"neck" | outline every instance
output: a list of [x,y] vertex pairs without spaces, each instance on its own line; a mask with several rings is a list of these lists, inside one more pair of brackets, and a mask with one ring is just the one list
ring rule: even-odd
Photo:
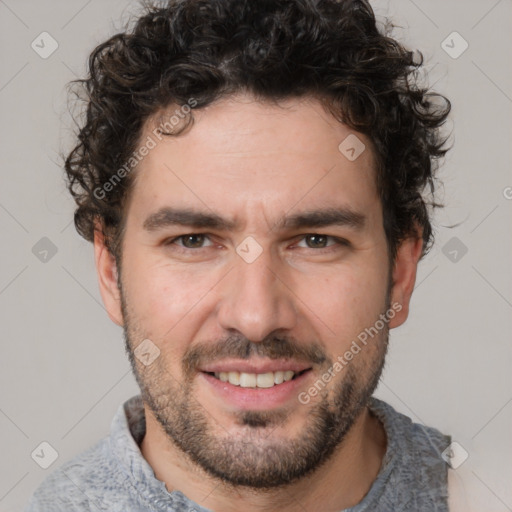
[[146,434],[141,445],[142,454],[152,468],[157,478],[165,483],[168,491],[178,490],[190,499],[202,506],[216,511],[233,512],[240,510],[240,501],[244,501],[244,510],[248,512],[258,512],[269,511],[290,512],[297,509],[298,502],[304,510],[338,511],[358,504],[366,495],[379,472],[386,449],[386,434],[379,420],[366,408],[357,419],[341,444],[329,460],[311,474],[287,486],[265,491],[228,486],[207,473],[195,464],[171,442],[151,412],[145,406],[146,420]]

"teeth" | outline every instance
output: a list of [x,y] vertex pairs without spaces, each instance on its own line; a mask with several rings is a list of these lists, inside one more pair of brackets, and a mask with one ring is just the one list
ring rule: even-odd
[[278,371],[274,372],[274,383],[277,384],[281,384],[284,380],[284,372],[282,371]]
[[292,371],[285,371],[284,374],[284,381],[288,381],[292,379],[294,375],[294,372]]
[[274,386],[274,373],[272,372],[267,372],[269,373],[259,374],[257,375],[256,380],[257,387],[262,388],[269,388]]
[[229,382],[230,384],[246,388],[269,388],[287,381],[290,381],[294,376],[296,372],[289,370],[287,371],[283,371],[269,372],[260,374],[240,372],[216,372],[214,376],[223,382]]
[[248,388],[249,387],[256,387],[257,382],[257,378],[256,374],[250,373],[245,373],[241,372],[240,375],[240,381],[239,383],[240,387]]
[[240,385],[240,376],[239,372],[228,372],[228,380],[230,384],[235,385]]

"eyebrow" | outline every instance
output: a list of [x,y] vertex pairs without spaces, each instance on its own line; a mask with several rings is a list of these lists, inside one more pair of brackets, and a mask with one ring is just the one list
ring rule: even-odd
[[[143,226],[144,230],[151,232],[157,231],[170,226],[184,226],[201,229],[213,229],[221,231],[234,230],[238,228],[238,223],[220,216],[214,213],[208,213],[190,209],[180,209],[164,207],[146,217]],[[365,226],[366,216],[362,213],[346,208],[323,208],[297,213],[283,218],[275,224],[272,230],[315,228],[334,226],[344,226],[359,230]]]

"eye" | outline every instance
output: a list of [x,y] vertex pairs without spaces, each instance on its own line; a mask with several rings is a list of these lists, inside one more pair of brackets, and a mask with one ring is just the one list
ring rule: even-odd
[[[338,249],[343,246],[347,247],[351,244],[343,239],[327,235],[314,233],[303,235],[296,247],[308,249],[314,249],[318,252],[329,252]],[[182,235],[163,241],[164,246],[172,246],[177,251],[188,252],[207,248],[215,245],[207,234],[203,233],[191,233]]]
[[[326,249],[330,250],[329,248],[337,245],[340,246],[347,246],[349,245],[347,241],[332,236],[321,234],[308,234],[303,236],[301,244],[304,240],[306,244],[306,248],[317,249]],[[329,240],[333,241],[335,243],[328,244]],[[304,245],[300,246],[304,248]]]
[[[201,233],[193,233],[179,236],[169,240],[165,242],[165,245],[176,245],[179,247],[189,249],[200,249],[204,247],[205,240],[209,240],[208,235]],[[181,241],[181,244],[177,244],[176,241]],[[213,245],[210,240],[210,246]]]

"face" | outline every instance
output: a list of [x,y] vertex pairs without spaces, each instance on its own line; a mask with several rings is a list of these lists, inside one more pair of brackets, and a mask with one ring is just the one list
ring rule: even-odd
[[[337,147],[353,132],[326,113],[316,100],[290,100],[280,106],[259,103],[246,96],[236,96],[195,112],[194,126],[182,136],[157,138],[152,120],[147,121],[141,140],[155,139],[156,144],[139,165],[127,213],[118,290],[113,263],[99,240],[95,242],[102,294],[111,318],[124,328],[127,347],[146,407],[173,443],[210,474],[233,484],[263,488],[286,484],[316,469],[335,452],[376,387],[383,366],[389,328],[404,321],[418,255],[413,248],[399,250],[394,270],[390,268],[370,141],[357,133],[367,148],[352,162]],[[134,355],[142,341],[150,355],[147,364]]]

